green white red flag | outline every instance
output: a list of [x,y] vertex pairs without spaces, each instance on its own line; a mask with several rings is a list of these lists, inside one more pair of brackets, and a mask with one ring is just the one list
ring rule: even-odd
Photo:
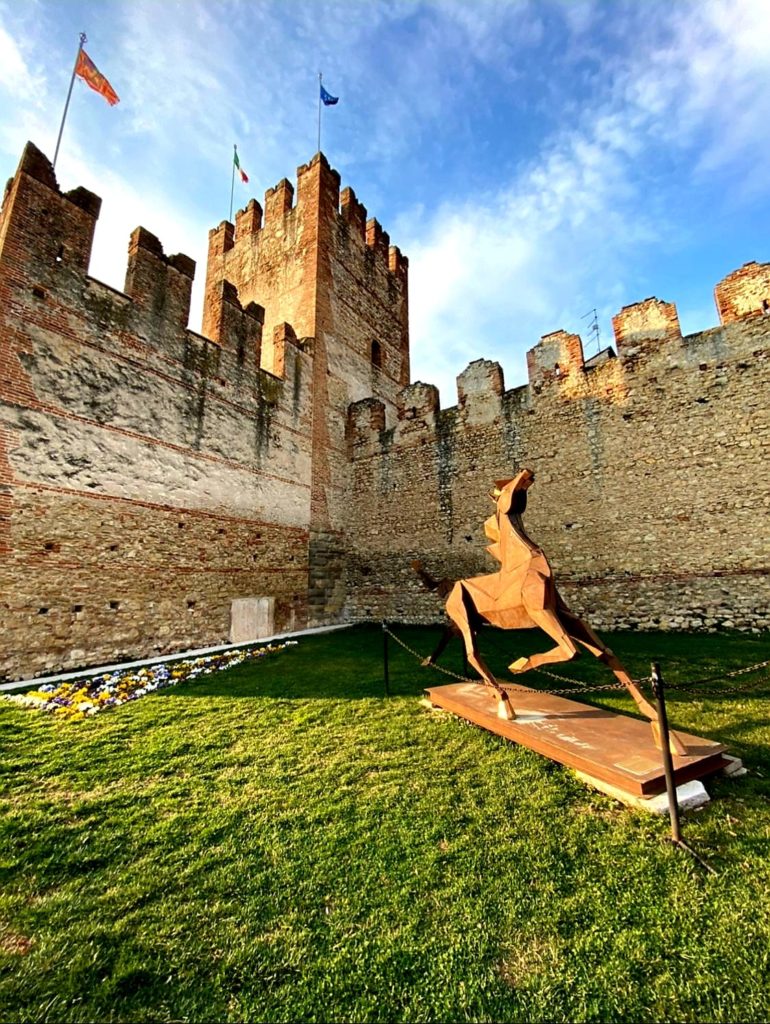
[[242,182],[244,183],[248,183],[249,179],[247,174],[241,166],[238,155],[236,147],[234,145],[234,165],[238,172]]

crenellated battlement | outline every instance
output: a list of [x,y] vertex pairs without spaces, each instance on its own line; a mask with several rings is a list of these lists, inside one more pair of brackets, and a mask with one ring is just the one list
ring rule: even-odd
[[[89,263],[101,199],[83,188],[62,192],[47,157],[30,144],[5,192],[0,218],[0,591],[6,596],[0,640],[0,676],[18,676],[228,641],[233,601],[269,593],[277,630],[292,629],[307,623],[312,479],[314,463],[315,356],[307,330],[299,340],[292,323],[271,324],[263,336],[266,309],[225,273],[209,287],[204,335],[187,327],[195,262],[182,253],[167,255],[159,238],[143,226],[130,233],[124,293],[89,276]],[[235,237],[263,234],[262,208],[255,201],[239,214],[236,227],[224,221],[211,234],[212,247],[227,261],[236,249]],[[291,206],[291,189],[281,184],[271,194],[266,223],[279,225],[281,208]],[[282,216],[284,226],[296,220],[299,204]]]
[[95,229],[101,206],[101,199],[81,186],[65,193],[60,190],[50,161],[31,143],[27,142],[16,174],[6,187],[0,219],[0,245],[5,253],[15,250],[19,258],[35,261],[39,272],[47,279],[53,274],[60,276],[85,273],[89,266]]
[[619,357],[628,360],[634,359],[667,343],[681,341],[682,335],[676,306],[651,296],[641,302],[624,307],[613,319],[613,329]]
[[437,389],[418,382],[397,395],[399,417],[394,430],[384,430],[382,408],[369,399],[349,406],[348,425],[353,476],[349,559],[350,615],[354,619],[437,621],[441,604],[410,579],[408,565],[419,559],[436,578],[463,579],[494,571],[481,526],[489,513],[489,487],[526,466],[535,470],[535,483],[526,512],[526,532],[550,554],[564,599],[602,628],[689,629],[744,628],[757,632],[770,627],[770,569],[767,562],[766,513],[770,500],[770,420],[765,396],[770,365],[770,312],[763,313],[767,265],[749,264],[717,287],[721,326],[683,337],[675,305],[653,298],[623,308],[613,320],[617,346],[586,358],[579,335],[561,330],[544,335],[527,353],[528,382],[508,391],[499,363],[477,358],[457,378],[457,405],[440,411]]
[[726,324],[745,317],[770,315],[770,263],[761,264],[751,261],[729,274],[715,286],[715,300],[721,324]]
[[350,454],[355,454],[356,449],[362,446],[370,446],[373,437],[378,437],[385,430],[386,424],[384,403],[374,398],[368,398],[350,405],[348,415],[346,427],[346,436],[348,443],[348,450]]
[[151,317],[172,322],[182,327],[188,325],[192,285],[195,273],[195,261],[182,254],[165,257],[162,245],[157,237],[142,227],[137,227],[131,235],[128,250],[128,263],[124,291],[133,300],[137,307],[147,312]]
[[420,435],[424,432],[434,432],[440,408],[438,389],[434,386],[420,382],[415,382],[399,392],[397,399],[397,422],[395,426],[394,443],[401,443]]
[[265,227],[272,226],[277,222],[282,221],[285,216],[292,212],[294,192],[294,187],[285,177],[275,186],[265,192],[264,200],[265,222]]
[[286,218],[292,215],[305,216],[319,212],[323,215],[332,216],[344,227],[349,240],[358,243],[385,269],[405,281],[409,261],[396,246],[391,246],[389,236],[376,218],[368,218],[366,207],[357,198],[353,189],[349,186],[340,191],[340,174],[331,167],[323,153],[318,153],[311,161],[297,168],[296,204],[294,186],[286,177],[265,192],[263,207],[255,198],[251,198],[245,207],[236,212],[234,224],[225,220],[209,232],[209,259],[216,258],[238,246],[254,246],[263,230],[283,232],[286,228]]
[[[351,400],[373,396],[365,427],[386,432],[389,424],[418,425],[396,401],[398,391],[409,383],[408,260],[350,189],[340,190],[340,176],[320,153],[298,168],[293,182],[285,177],[210,231],[201,335],[187,327],[196,264],[183,254],[167,255],[159,238],[145,227],[136,228],[129,240],[124,293],[91,279],[88,270],[100,199],[80,188],[63,195],[48,160],[34,147],[28,147],[0,212],[0,314],[6,330],[1,337],[0,438],[21,436],[22,459],[39,458],[41,476],[68,491],[80,486],[89,501],[116,486],[138,501],[140,492],[187,508],[189,503],[265,519],[272,527],[298,530],[287,543],[297,570],[283,566],[281,623],[335,620],[343,611],[345,591],[340,545],[345,526],[350,467],[346,457],[345,412]],[[272,592],[271,551],[248,557],[241,549],[235,581],[247,591]],[[0,549],[5,544],[6,502],[0,510]],[[252,560],[263,572],[257,584],[249,583]],[[2,464],[0,482],[17,477]],[[222,623],[222,594],[215,619]],[[71,415],[81,427],[67,427]]]
[[366,223],[366,245],[372,250],[375,257],[384,263],[388,260],[388,254],[390,246],[390,239],[388,233],[384,231],[379,222],[374,218],[370,218]]
[[[683,337],[675,304],[652,297],[626,306],[612,319],[618,354],[609,346],[586,361],[581,337],[561,329],[545,335],[527,353],[528,382],[506,393],[503,371],[499,363],[483,359],[473,360],[457,378],[457,405],[446,410],[447,417],[463,429],[484,426],[499,420],[504,408],[514,409],[518,418],[535,413],[543,403],[597,401],[619,405],[627,404],[631,388],[644,387],[644,378],[697,369],[699,374],[712,365],[727,367],[731,361],[742,366],[770,343],[770,297],[762,308],[766,288],[770,288],[770,264],[749,263],[717,285],[717,298],[722,297],[722,326]],[[436,388],[419,382],[400,391],[397,400],[399,426],[392,441],[413,440],[421,431],[426,439],[435,434],[439,424],[439,396]],[[358,451],[374,450],[384,441],[390,449],[391,440],[383,438],[380,426],[373,426],[367,439],[367,415],[360,415],[358,402],[349,409]],[[403,419],[411,421],[408,429],[402,426]]]
[[247,365],[254,373],[261,367],[262,343],[262,331],[264,319],[264,309],[255,303],[249,303],[245,308],[241,305],[236,288],[230,282],[222,281],[220,291],[214,298],[210,315],[211,339],[225,352],[233,353],[241,366]]
[[340,216],[343,222],[347,225],[351,238],[359,241],[362,245],[366,243],[367,227],[367,208],[357,200],[354,190],[348,186],[341,192],[340,201]]
[[542,337],[539,343],[527,352],[527,365],[530,384],[536,387],[556,381],[562,382],[570,378],[573,380],[584,372],[584,359],[582,341],[579,335],[571,334],[563,330],[558,330]]
[[389,260],[388,266],[391,273],[403,279],[405,284],[408,272],[409,262],[407,257],[403,255],[399,247],[394,245],[390,245],[388,254]]
[[260,231],[263,225],[263,207],[253,198],[248,202],[246,207],[237,211],[234,234],[240,239],[251,236]]
[[468,366],[457,378],[458,411],[461,422],[469,426],[488,421],[499,414],[501,402],[504,391],[504,378],[502,369],[498,363],[484,359],[479,359],[471,362]]
[[235,237],[235,227],[230,221],[224,220],[217,227],[210,229],[208,237],[208,255],[209,261],[218,257],[220,258],[233,248]]
[[[62,193],[49,160],[30,142],[25,148],[16,174],[7,185],[0,217],[0,270],[3,286],[14,294],[14,310],[24,319],[25,331],[40,328],[56,333],[74,317],[81,337],[94,336],[103,350],[121,355],[130,349],[142,352],[154,367],[176,364],[187,371],[209,374],[214,368],[218,386],[252,389],[255,396],[259,394],[265,308],[254,302],[241,303],[236,286],[224,279],[208,298],[206,337],[189,330],[188,325],[195,261],[181,253],[166,255],[159,237],[139,226],[130,235],[124,291],[119,292],[90,277],[88,272],[95,225],[101,208],[101,198],[82,188]],[[270,338],[268,375],[281,380],[287,372],[286,344],[300,348],[292,329],[287,324],[282,335]],[[2,393],[5,398],[24,393],[25,375],[12,360]],[[262,218],[259,204],[251,203],[240,219],[241,231]],[[232,244],[232,226],[224,221],[214,233],[223,252]]]

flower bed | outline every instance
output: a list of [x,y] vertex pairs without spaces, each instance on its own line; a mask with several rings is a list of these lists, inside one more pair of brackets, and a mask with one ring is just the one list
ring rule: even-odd
[[22,706],[38,710],[51,712],[72,721],[82,720],[103,710],[135,700],[156,690],[178,684],[194,678],[230,668],[297,645],[297,641],[288,640],[278,644],[268,644],[263,647],[226,652],[112,672],[86,678],[66,681],[57,685],[48,684],[22,694],[5,694],[5,699]]

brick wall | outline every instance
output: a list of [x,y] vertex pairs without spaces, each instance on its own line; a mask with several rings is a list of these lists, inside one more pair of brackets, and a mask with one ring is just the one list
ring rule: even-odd
[[115,658],[228,640],[230,601],[265,594],[276,597],[276,627],[289,628],[306,624],[312,445],[312,353],[288,331],[276,335],[278,375],[260,367],[264,310],[222,281],[207,294],[207,338],[186,329],[194,263],[183,255],[166,256],[158,239],[141,227],[131,235],[125,291],[121,294],[88,276],[88,261],[100,200],[81,189],[63,195],[44,156],[28,144],[0,214],[0,608],[0,675],[17,676]]
[[584,360],[580,337],[560,330],[546,336],[528,353],[529,385],[507,391],[499,364],[477,359],[458,378],[458,404],[442,411],[435,387],[409,381],[408,262],[320,154],[298,170],[296,190],[286,179],[244,209],[210,233],[203,336],[186,328],[195,263],[182,254],[168,255],[152,233],[140,227],[130,237],[125,288],[121,293],[89,277],[88,266],[100,199],[82,188],[62,194],[47,158],[29,144],[0,211],[0,675],[14,677],[228,640],[231,601],[264,595],[275,597],[277,629],[352,617],[435,621],[441,606],[419,586],[409,564],[419,557],[434,574],[456,578],[491,570],[481,524],[490,512],[489,487],[526,464],[537,472],[526,517],[528,529],[549,554],[566,597],[598,626],[767,628],[770,587],[767,518],[770,496],[767,405],[770,265],[747,264],[716,286],[721,327],[682,339],[675,306],[653,298],[624,308],[614,320],[617,348]]

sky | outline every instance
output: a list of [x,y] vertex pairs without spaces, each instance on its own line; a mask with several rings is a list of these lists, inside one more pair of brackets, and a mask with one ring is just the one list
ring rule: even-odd
[[235,209],[288,176],[317,149],[318,70],[340,103],[323,111],[322,151],[410,260],[411,377],[438,385],[443,407],[456,403],[455,377],[476,357],[499,360],[509,388],[526,382],[525,353],[542,335],[561,328],[582,334],[587,356],[597,349],[590,326],[596,309],[600,346],[612,343],[611,317],[623,306],[651,295],[676,303],[685,334],[716,325],[712,288],[724,276],[747,261],[770,262],[770,0],[236,0],[0,0],[0,175],[12,176],[27,139],[52,157],[80,31],[88,33],[87,52],[121,97],[114,108],[77,80],[56,171],[63,189],[83,185],[103,197],[90,274],[122,289],[129,233],[140,223],[160,238],[167,253],[184,252],[198,262],[190,327],[200,329],[208,230],[228,216],[234,142],[250,181],[236,184]]

